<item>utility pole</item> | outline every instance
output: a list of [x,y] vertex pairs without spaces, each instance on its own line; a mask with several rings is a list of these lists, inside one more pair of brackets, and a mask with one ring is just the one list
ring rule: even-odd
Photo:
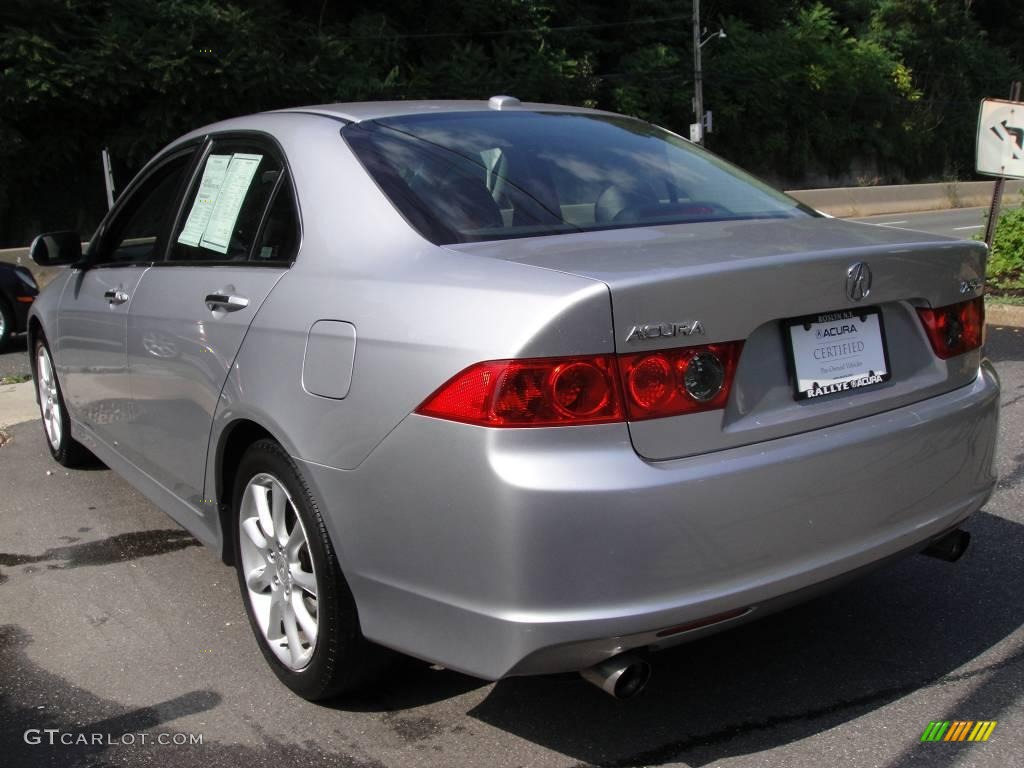
[[704,145],[704,115],[702,82],[703,78],[701,57],[702,35],[700,21],[700,0],[693,0],[693,44],[694,66],[694,91],[693,106],[696,117],[697,131],[697,143]]

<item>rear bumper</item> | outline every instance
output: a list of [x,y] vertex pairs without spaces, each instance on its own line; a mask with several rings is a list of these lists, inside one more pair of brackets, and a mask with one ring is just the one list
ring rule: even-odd
[[[994,455],[998,422],[998,380],[987,363],[973,384],[917,404],[821,430],[686,459],[649,463],[634,453],[624,424],[556,429],[491,430],[411,415],[356,470],[342,471],[299,461],[319,500],[356,599],[365,635],[385,645],[484,678],[580,669],[625,649],[654,644],[659,630],[750,607],[742,621],[804,597],[846,575],[923,544],[981,507],[995,486]],[[672,637],[674,643],[726,625]]]

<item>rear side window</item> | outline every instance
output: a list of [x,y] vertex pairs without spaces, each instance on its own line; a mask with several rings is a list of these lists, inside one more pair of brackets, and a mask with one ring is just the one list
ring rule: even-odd
[[564,233],[600,229],[705,221],[813,216],[808,208],[700,148],[664,130],[631,118],[574,113],[474,112],[407,116],[347,125],[341,133],[390,200],[423,235],[437,244]]
[[279,185],[265,220],[258,247],[253,251],[252,260],[261,263],[284,263],[293,261],[298,251],[299,239],[298,220],[291,186],[286,178]]
[[257,243],[261,223],[276,189],[283,180],[284,169],[282,161],[265,144],[249,141],[215,140],[204,159],[185,198],[182,215],[173,234],[170,262],[205,262],[248,261]]

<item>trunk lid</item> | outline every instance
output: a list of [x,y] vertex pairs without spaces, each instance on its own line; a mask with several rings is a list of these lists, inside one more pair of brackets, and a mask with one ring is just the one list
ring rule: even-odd
[[[944,361],[934,355],[914,307],[943,306],[974,297],[984,273],[986,249],[981,243],[825,218],[720,222],[609,230],[568,235],[453,245],[451,249],[588,277],[605,283],[610,291],[616,352],[623,354],[738,340],[745,341],[729,402],[724,410],[629,423],[634,449],[651,460],[677,458],[818,429],[916,402],[969,383],[976,376],[981,354],[979,349]],[[808,400],[796,400],[787,319],[866,307],[880,309],[891,378],[879,385]],[[869,295],[857,303],[847,295],[847,270],[859,262],[869,266],[872,277]],[[698,321],[703,333],[685,334]]]

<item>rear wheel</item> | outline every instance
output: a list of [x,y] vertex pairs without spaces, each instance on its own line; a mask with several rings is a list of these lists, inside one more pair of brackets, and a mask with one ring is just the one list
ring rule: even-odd
[[85,447],[72,438],[69,418],[49,349],[44,339],[36,341],[34,363],[36,384],[41,416],[44,430],[52,457],[63,466],[71,468],[81,466],[91,460],[91,455]]
[[355,690],[371,680],[382,669],[387,653],[362,637],[354,599],[341,572],[317,504],[287,453],[274,441],[264,439],[253,444],[240,461],[234,493],[235,553],[239,584],[251,626],[264,656],[281,681],[293,691],[307,700],[320,700]]

